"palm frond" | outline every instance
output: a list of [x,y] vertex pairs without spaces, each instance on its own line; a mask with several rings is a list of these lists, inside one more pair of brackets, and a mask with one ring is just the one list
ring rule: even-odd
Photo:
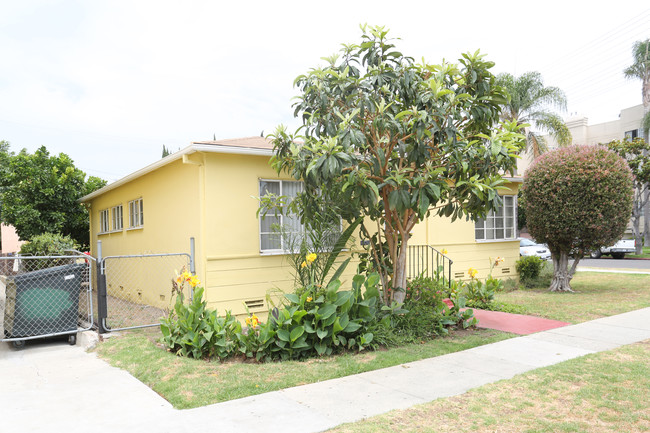
[[534,158],[536,158],[547,151],[548,149],[547,143],[544,137],[531,131],[528,131],[527,136],[527,151],[532,152]]
[[545,112],[543,116],[535,118],[535,126],[538,128],[547,132],[555,138],[559,145],[564,146],[572,144],[572,137],[570,132],[563,119],[555,113]]

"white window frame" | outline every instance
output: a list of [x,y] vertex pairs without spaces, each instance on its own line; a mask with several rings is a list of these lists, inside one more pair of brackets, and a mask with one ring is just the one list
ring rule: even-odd
[[[281,248],[277,249],[262,249],[262,235],[272,235],[278,233],[274,231],[263,231],[262,223],[264,216],[260,214],[259,221],[259,234],[258,238],[259,242],[259,250],[261,255],[285,254],[293,252],[286,249],[284,243],[285,241],[281,236],[280,243]],[[284,185],[289,182],[301,184],[300,192],[304,191],[304,183],[301,181],[289,180],[267,179],[260,178],[258,181],[258,190],[261,198],[262,194],[262,182],[271,183],[276,183],[280,185],[280,191],[279,196],[284,196]],[[279,225],[284,225],[284,221],[285,215],[278,214],[279,221]],[[301,224],[301,233],[303,233],[302,226]]]
[[128,202],[129,210],[129,229],[138,229],[142,228],[144,224],[143,209],[143,201],[142,197]]
[[[498,215],[499,210],[493,210],[488,213],[485,218],[479,218],[475,223],[475,242],[494,242],[511,241],[517,239],[517,195],[501,195],[503,201],[501,207],[501,215]],[[511,207],[511,215],[508,215],[508,207]],[[479,235],[482,231],[482,237]]]
[[104,234],[109,232],[110,230],[110,215],[108,207],[107,209],[99,210],[99,234]]
[[122,231],[123,227],[123,207],[121,204],[111,208],[111,228],[113,232],[118,231]]

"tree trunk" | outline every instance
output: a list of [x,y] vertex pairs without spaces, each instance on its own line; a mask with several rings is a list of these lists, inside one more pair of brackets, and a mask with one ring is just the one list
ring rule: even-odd
[[635,191],[632,213],[631,217],[632,223],[632,229],[635,241],[635,254],[642,254],[642,235],[640,223],[641,221],[641,216],[642,202],[640,202],[641,198],[641,193],[637,192],[639,190]]
[[407,268],[408,238],[408,233],[402,239],[396,262],[394,264],[394,277],[392,281],[393,295],[393,300],[400,303],[404,302],[406,292],[405,292],[407,284]]
[[[645,203],[643,215],[644,226],[643,235],[644,240],[643,246],[650,246],[650,188],[647,187],[645,191]],[[638,251],[637,254],[641,254]],[[641,245],[641,243],[638,244]]]
[[[650,246],[650,188],[646,187],[644,195],[645,200],[644,213],[643,220],[644,218],[644,229],[643,233],[644,239],[644,246]],[[642,85],[642,95],[644,110],[644,120],[650,113],[650,81],[649,74],[646,73]],[[643,133],[643,137],[646,143],[650,143],[650,128],[646,128],[642,126]],[[646,44],[646,62],[648,54],[647,51],[648,47]]]
[[581,257],[576,258],[571,268],[568,265],[569,256],[568,252],[562,251],[552,253],[552,257],[554,268],[554,275],[550,287],[550,291],[557,292],[573,292],[570,283],[580,258]]

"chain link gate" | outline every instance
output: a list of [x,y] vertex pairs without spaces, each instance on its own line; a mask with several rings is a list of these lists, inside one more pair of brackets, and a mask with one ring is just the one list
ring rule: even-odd
[[159,326],[161,317],[166,314],[166,310],[173,307],[171,295],[172,281],[176,278],[176,274],[184,268],[194,273],[192,257],[189,253],[172,253],[170,254],[155,254],[108,256],[100,259],[98,263],[99,278],[98,283],[98,302],[99,318],[98,323],[100,332],[106,332],[130,329]]
[[70,344],[76,344],[77,332],[89,330],[93,325],[93,289],[95,262],[93,257],[75,251],[65,256],[16,256],[0,257],[0,341],[12,342],[15,348],[22,348],[27,340],[66,335]]

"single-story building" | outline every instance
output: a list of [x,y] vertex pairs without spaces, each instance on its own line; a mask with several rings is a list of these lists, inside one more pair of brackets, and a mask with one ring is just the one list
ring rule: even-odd
[[[90,210],[90,236],[93,256],[97,253],[97,241],[102,240],[102,256],[187,252],[191,238],[195,239],[196,272],[205,287],[206,298],[210,306],[221,311],[229,308],[235,314],[268,310],[267,293],[293,289],[293,277],[280,241],[270,228],[272,220],[258,218],[259,197],[267,191],[288,195],[300,189],[300,183],[285,176],[279,176],[268,164],[273,151],[270,141],[262,137],[197,142],[82,198]],[[486,278],[490,269],[490,258],[503,257],[506,261],[494,270],[495,277],[516,277],[515,262],[519,257],[516,224],[516,196],[521,179],[509,178],[508,189],[500,193],[504,195],[504,207],[476,223],[469,221],[455,221],[434,216],[414,228],[411,245],[429,245],[439,250],[445,249],[453,261],[452,278],[467,278],[467,271],[470,266],[479,270],[478,278]],[[162,308],[169,306],[171,288],[169,275],[157,277],[152,275],[146,288],[137,288],[141,302]],[[351,264],[341,279],[350,283],[356,267]]]

